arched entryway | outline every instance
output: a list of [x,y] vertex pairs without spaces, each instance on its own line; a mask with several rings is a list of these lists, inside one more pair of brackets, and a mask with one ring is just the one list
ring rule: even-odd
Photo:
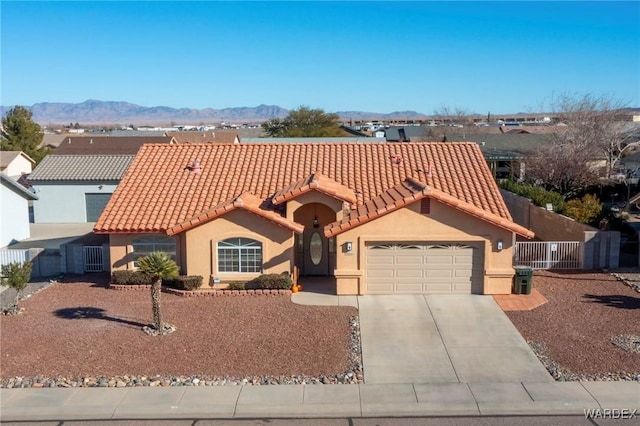
[[302,233],[298,235],[298,240],[296,246],[296,266],[301,276],[331,276],[335,267],[335,251],[333,245],[333,239],[329,239],[325,237],[323,229],[326,225],[336,220],[336,213],[329,207],[320,203],[309,203],[297,209],[294,213],[294,221],[304,225],[305,229]]

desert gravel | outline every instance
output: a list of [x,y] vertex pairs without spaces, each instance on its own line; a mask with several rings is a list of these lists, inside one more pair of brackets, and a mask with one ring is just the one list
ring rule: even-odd
[[306,376],[321,377],[346,374],[352,366],[350,350],[352,331],[352,318],[357,316],[357,309],[350,307],[308,306],[295,305],[287,295],[270,295],[247,297],[188,298],[167,294],[162,295],[163,320],[177,326],[177,331],[167,336],[154,337],[144,334],[140,328],[151,321],[151,304],[149,291],[118,291],[106,288],[105,283],[81,283],[56,283],[23,301],[24,312],[17,316],[2,316],[0,326],[0,377],[4,382],[13,377],[55,377],[176,376],[221,377]]
[[[625,349],[614,343],[640,334],[640,293],[607,273],[558,273],[543,271],[534,273],[533,284],[550,302],[531,311],[507,312],[509,317],[523,336],[541,356],[556,370],[565,372],[564,376],[577,380],[636,379],[640,373],[640,352]],[[563,380],[561,373],[557,378]]]

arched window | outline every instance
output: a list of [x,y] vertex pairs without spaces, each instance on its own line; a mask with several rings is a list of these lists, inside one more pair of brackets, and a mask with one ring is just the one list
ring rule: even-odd
[[174,260],[176,260],[176,241],[171,237],[163,235],[146,235],[134,238],[132,244],[133,248],[134,266],[137,267],[137,260],[140,258],[150,254],[153,252],[165,252]]
[[217,243],[218,267],[218,272],[231,272],[254,273],[258,273],[262,271],[262,244],[258,241],[247,238],[229,238]]

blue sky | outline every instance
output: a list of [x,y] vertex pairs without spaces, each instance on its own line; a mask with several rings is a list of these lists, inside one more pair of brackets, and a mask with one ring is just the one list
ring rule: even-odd
[[560,92],[606,95],[640,108],[640,2],[630,2],[198,2],[19,2],[1,1],[1,105],[31,105],[38,102],[81,102],[88,99],[126,101],[146,106],[217,108],[270,104],[292,109],[301,105],[333,111],[355,110],[377,112],[412,110],[428,114],[443,105],[483,113],[534,112]]

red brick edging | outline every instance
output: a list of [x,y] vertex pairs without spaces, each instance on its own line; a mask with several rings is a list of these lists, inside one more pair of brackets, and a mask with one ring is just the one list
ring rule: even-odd
[[[271,296],[280,295],[291,295],[293,291],[281,289],[237,290],[217,290],[213,289],[209,290],[180,290],[167,287],[163,287],[164,292],[183,297],[211,297],[240,296],[260,296],[267,295]],[[151,285],[137,285],[109,284],[110,289],[118,290],[135,291],[150,290]]]

